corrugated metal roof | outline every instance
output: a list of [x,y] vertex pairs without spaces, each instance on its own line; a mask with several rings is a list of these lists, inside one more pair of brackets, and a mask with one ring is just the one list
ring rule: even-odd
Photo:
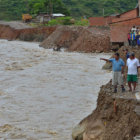
[[64,17],[66,15],[59,13],[55,13],[57,14],[52,14],[52,16],[57,17]]

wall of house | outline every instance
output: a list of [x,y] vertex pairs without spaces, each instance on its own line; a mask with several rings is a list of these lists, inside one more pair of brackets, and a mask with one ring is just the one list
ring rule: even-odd
[[106,24],[106,19],[103,17],[91,17],[89,18],[90,26],[105,26]]
[[138,6],[139,12],[138,10],[139,14],[138,16],[140,17],[140,0],[138,0],[138,2],[139,8]]
[[127,42],[127,37],[128,33],[131,28],[131,26],[127,26],[121,25],[123,26],[112,26],[110,27],[111,31],[110,33],[111,39],[110,38],[111,42]]
[[110,23],[113,21],[111,20],[115,17],[110,16],[108,17],[91,17],[89,18],[90,26],[108,26],[109,24]]
[[138,8],[134,9],[130,11],[124,13],[120,15],[120,16],[113,19],[112,22],[116,22],[125,20],[138,17]]
[[134,25],[136,26],[140,26],[140,18],[133,18],[135,19],[131,19],[124,21],[116,23],[110,25],[110,34],[111,42],[127,42],[127,36],[130,30]]
[[138,8],[134,9],[125,13],[121,14],[120,17],[121,18],[134,18],[138,16],[138,9],[136,9]]

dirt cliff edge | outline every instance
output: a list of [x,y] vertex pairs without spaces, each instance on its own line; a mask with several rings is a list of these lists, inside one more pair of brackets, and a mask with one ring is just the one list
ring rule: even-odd
[[100,28],[90,27],[72,26],[59,26],[50,36],[39,45],[45,48],[54,48],[56,47],[65,48],[69,51],[86,52],[86,53],[97,52],[108,52],[111,50],[110,39],[110,32],[108,28]]
[[90,115],[82,121],[81,121],[79,125],[73,129],[73,133],[72,134],[73,140],[133,140],[134,136],[140,135],[140,114],[136,111],[138,110],[136,109],[140,107],[140,101],[139,101],[134,98],[133,97],[135,95],[128,95],[131,93],[126,93],[126,97],[132,97],[130,100],[130,98],[121,97],[121,93],[118,97],[112,93],[111,82],[110,82],[106,85],[101,87],[97,103],[97,107],[95,111]]
[[[24,41],[36,41],[41,42],[45,39],[53,32],[56,30],[56,27],[44,27],[32,28],[27,26],[27,28],[25,25],[25,27],[17,22],[12,23],[6,22],[7,23],[3,22],[0,22],[0,37],[1,39],[14,40],[18,39]],[[10,24],[15,24],[12,26],[10,26]],[[16,27],[16,24],[18,28],[13,28],[15,27],[14,26]],[[19,28],[20,26],[23,28]]]

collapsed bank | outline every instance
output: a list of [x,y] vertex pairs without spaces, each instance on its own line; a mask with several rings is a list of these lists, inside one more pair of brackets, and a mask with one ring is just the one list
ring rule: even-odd
[[39,45],[45,48],[49,48],[58,47],[65,48],[69,51],[88,52],[109,52],[111,48],[110,41],[109,32],[109,28],[104,28],[84,27],[67,26],[49,27],[40,27],[36,28],[28,27],[25,28],[22,24],[22,28],[15,28],[17,23],[13,23],[15,24],[14,28],[10,25],[12,24],[2,23],[0,21],[0,38],[3,39],[13,40],[32,41],[36,41],[43,42]]
[[[133,140],[134,137],[140,135],[140,118],[139,114],[140,104],[138,100],[133,96],[130,98],[125,98],[120,95],[116,96],[113,96],[110,83],[105,86],[101,87],[101,89],[97,103],[97,107],[95,111],[89,116],[82,121],[80,123],[73,131],[72,135],[74,140]],[[96,28],[94,27],[82,27],[66,26],[52,27],[30,28],[14,28],[9,25],[4,24],[0,24],[0,38],[4,39],[13,40],[35,41],[39,41],[43,43],[40,44],[41,47],[48,48],[60,47],[65,48],[69,51],[87,52],[110,52],[110,50],[118,49],[120,48],[113,48],[115,47],[110,45],[110,32],[109,28],[103,27]]]

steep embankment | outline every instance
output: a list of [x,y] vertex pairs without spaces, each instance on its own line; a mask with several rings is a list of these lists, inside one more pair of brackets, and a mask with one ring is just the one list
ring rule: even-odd
[[135,99],[133,94],[127,93],[124,95],[120,94],[114,95],[111,88],[111,83],[110,83],[105,86],[102,86],[99,95],[97,103],[97,107],[95,111],[81,122],[73,131],[73,139],[76,140],[133,140],[134,136],[140,135],[140,113],[139,115],[140,103],[136,100]]
[[25,41],[40,41],[40,42],[44,40],[46,38],[53,32],[55,31],[56,27],[47,27],[33,28],[29,26],[28,26],[25,24],[18,22],[1,22],[0,20],[0,38],[3,39],[14,40],[19,39]]
[[69,26],[46,27],[42,27],[34,28],[24,23],[20,22],[6,22],[0,21],[0,38],[4,39],[13,40],[20,39],[18,40],[29,41],[36,41],[43,42],[39,45],[45,48],[67,48],[68,51],[74,51],[90,53],[91,52],[109,52],[112,48],[110,44],[110,32],[109,28],[102,27],[102,28],[89,27]]
[[45,48],[51,48],[58,47],[67,48],[68,51],[88,52],[106,52],[110,51],[111,47],[110,44],[109,29],[105,28],[100,28],[86,27],[68,26],[59,26],[61,27],[57,27],[57,28],[47,39],[43,41],[44,42],[39,45]]
[[[126,90],[125,94],[120,92],[116,94],[112,93],[113,89],[111,82],[110,82],[106,85],[101,87],[101,88],[97,102],[97,107],[95,111],[90,115],[82,121],[80,123],[77,127],[73,129],[73,133],[72,135],[74,140],[133,140],[134,137],[140,135],[140,100],[139,100],[135,98],[140,96],[140,81],[139,81],[136,94],[128,92],[127,93],[128,89],[126,85]],[[118,51],[123,59],[126,61],[126,57],[123,50],[127,48],[129,49],[129,52],[135,52],[137,58],[139,59],[140,57],[140,50],[137,48],[132,49],[134,48],[124,46]],[[110,68],[110,64],[106,64],[107,66],[105,67]]]

